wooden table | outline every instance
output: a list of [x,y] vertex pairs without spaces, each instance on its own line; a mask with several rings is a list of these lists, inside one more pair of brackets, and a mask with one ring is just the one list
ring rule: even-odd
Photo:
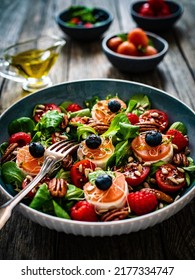
[[[20,214],[15,212],[11,219],[0,232],[0,259],[26,259],[30,260],[37,259],[43,260],[60,259],[117,259],[133,259],[138,260],[143,259],[147,260],[156,259],[195,259],[195,198],[182,211],[162,223],[142,231],[126,235],[100,238],[85,237],[69,235],[50,230],[26,219]],[[112,67],[101,50],[101,40],[89,43],[81,43],[73,41],[67,38],[67,43],[63,50],[61,55],[50,75],[54,84],[72,80],[91,78],[115,78],[144,83],[164,90],[183,101],[190,107],[195,110],[195,39],[195,22],[194,18],[195,10],[195,0],[181,0],[184,6],[184,13],[180,21],[175,25],[175,29],[159,34],[169,42],[169,51],[165,58],[156,70],[145,74],[125,74]],[[72,4],[80,3],[79,1],[61,0],[1,0],[0,5],[0,51],[11,44],[43,34],[53,34],[64,36],[56,24],[54,18],[59,12]],[[112,12],[114,19],[113,23],[107,33],[127,31],[136,26],[129,15],[130,0],[111,0],[97,1],[85,0],[84,4],[104,7]],[[24,96],[20,84],[0,78],[1,106],[2,112],[14,102]],[[4,202],[4,198],[0,197],[0,203]]]

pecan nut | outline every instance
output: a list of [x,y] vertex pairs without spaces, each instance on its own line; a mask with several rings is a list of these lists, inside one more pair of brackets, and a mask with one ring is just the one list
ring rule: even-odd
[[93,121],[95,122],[91,122],[87,125],[93,128],[98,134],[102,134],[106,131],[108,130],[109,126],[109,125],[99,122]]
[[140,122],[135,124],[138,126],[139,126],[139,132],[144,132],[153,130],[155,131],[159,131],[159,126],[155,121],[154,123],[148,122]]
[[64,129],[67,127],[69,122],[68,117],[66,114],[64,114],[63,119],[60,125],[61,128]]
[[14,160],[16,156],[16,151],[18,147],[18,144],[16,143],[11,143],[7,148],[1,159],[1,163],[4,163],[8,161]]
[[50,192],[51,196],[56,197],[64,197],[66,195],[67,191],[67,184],[66,180],[57,178],[54,178],[50,180],[48,184],[48,188]]
[[185,167],[189,166],[189,162],[187,157],[185,153],[176,153],[173,157],[173,163],[175,163],[175,165],[180,166],[185,166]]
[[128,207],[124,207],[119,209],[114,209],[110,210],[103,214],[102,214],[101,218],[100,218],[102,222],[115,221],[119,220],[123,220],[123,219],[127,218],[127,217],[129,213],[129,209]]

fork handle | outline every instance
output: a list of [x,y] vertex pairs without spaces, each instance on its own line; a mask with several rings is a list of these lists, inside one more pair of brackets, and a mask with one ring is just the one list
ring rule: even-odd
[[21,191],[15,196],[7,202],[0,207],[0,230],[1,230],[10,217],[12,213],[12,211],[19,202],[36,186],[44,176],[48,173],[50,169],[56,162],[56,160],[52,157],[47,157],[45,160],[45,162],[41,169],[39,173],[28,185],[28,186]]

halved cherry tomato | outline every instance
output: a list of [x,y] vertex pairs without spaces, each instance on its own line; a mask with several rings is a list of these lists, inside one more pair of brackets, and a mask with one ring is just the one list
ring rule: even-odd
[[82,108],[79,104],[75,103],[70,104],[66,109],[68,112],[75,112],[81,110]]
[[[48,177],[44,177],[27,195],[27,197],[31,198],[29,199],[33,199],[33,198],[35,195],[40,185],[44,183],[48,183],[50,179]],[[25,178],[22,183],[22,189],[26,188],[29,183],[33,180],[33,177],[29,177],[29,176]]]
[[47,111],[58,110],[56,111],[61,112],[61,110],[56,104],[52,103],[47,103],[49,104],[43,104],[41,108],[38,107],[35,111],[33,117],[35,122],[39,122],[43,114],[47,112]]
[[76,187],[82,188],[87,181],[88,183],[88,176],[87,178],[88,173],[95,170],[96,165],[89,160],[85,159],[77,162],[71,167],[70,174],[72,182]]
[[128,185],[133,186],[137,186],[141,184],[146,178],[148,175],[150,171],[150,168],[146,166],[143,166],[139,163],[129,163],[124,169],[124,175],[126,180],[128,184]]
[[164,164],[157,170],[156,175],[156,179],[158,186],[163,192],[172,193],[178,191],[186,185],[185,173],[178,170],[179,169],[171,164]]
[[17,143],[19,147],[25,146],[26,145],[30,143],[31,139],[31,138],[30,134],[23,132],[18,132],[13,134],[12,134],[9,139],[9,143],[11,144],[12,143]]
[[152,110],[148,110],[141,115],[139,117],[139,122],[141,123],[148,122],[152,124],[156,124],[162,133],[167,127],[168,125],[168,117],[166,113],[162,111],[155,109],[150,109]]

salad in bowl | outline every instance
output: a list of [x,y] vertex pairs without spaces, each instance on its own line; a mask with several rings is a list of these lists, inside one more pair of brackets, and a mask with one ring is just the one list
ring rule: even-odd
[[39,172],[43,163],[45,150],[53,144],[62,140],[76,140],[79,144],[78,149],[64,158],[55,168],[48,173],[27,196],[23,201],[24,207],[30,211],[38,213],[47,219],[53,218],[73,225],[82,224],[101,228],[106,226],[134,221],[155,215],[177,203],[190,189],[194,180],[195,164],[190,152],[191,139],[188,134],[187,124],[180,120],[172,121],[166,111],[154,105],[149,94],[138,92],[125,99],[119,92],[108,93],[105,89],[105,95],[91,95],[82,103],[71,100],[71,96],[59,102],[47,102],[35,103],[30,114],[20,116],[9,120],[7,138],[2,141],[0,146],[1,156],[1,178],[5,189],[13,196],[28,185]]

